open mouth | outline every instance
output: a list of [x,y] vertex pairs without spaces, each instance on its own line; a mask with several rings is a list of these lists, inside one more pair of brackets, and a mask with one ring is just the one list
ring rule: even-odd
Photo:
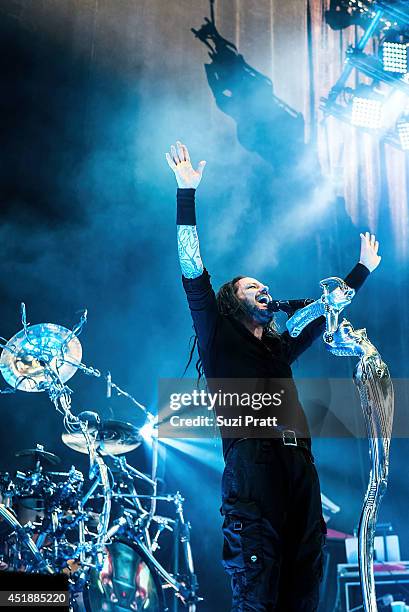
[[272,300],[272,299],[269,295],[265,293],[260,293],[256,298],[256,302],[261,304],[268,305]]

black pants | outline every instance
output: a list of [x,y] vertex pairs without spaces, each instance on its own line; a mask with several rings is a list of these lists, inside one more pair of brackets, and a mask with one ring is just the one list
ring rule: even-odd
[[319,584],[322,577],[323,556],[322,549],[325,542],[326,525],[323,519],[318,476],[312,458],[306,450],[289,446],[284,446],[280,440],[263,440],[247,439],[236,443],[228,454],[222,482],[222,513],[225,517],[223,525],[224,542],[223,551],[223,565],[231,577],[233,596],[232,612],[313,612],[317,610],[319,599]]

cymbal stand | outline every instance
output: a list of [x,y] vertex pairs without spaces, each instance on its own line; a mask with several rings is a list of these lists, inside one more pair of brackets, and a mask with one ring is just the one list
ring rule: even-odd
[[[152,426],[152,432],[151,436],[152,450],[151,475],[150,483],[153,489],[149,513],[149,523],[156,512],[157,479],[158,457],[159,449],[157,431],[157,417],[150,412],[147,407],[142,404],[128,392],[123,389],[112,380],[112,376],[110,372],[105,375],[98,369],[83,363],[75,364],[66,359],[65,362],[70,365],[75,365],[86,375],[103,379],[107,384],[109,388],[109,396],[113,390],[119,396],[125,397],[146,415],[147,420]],[[134,470],[132,467],[126,464],[127,469]]]

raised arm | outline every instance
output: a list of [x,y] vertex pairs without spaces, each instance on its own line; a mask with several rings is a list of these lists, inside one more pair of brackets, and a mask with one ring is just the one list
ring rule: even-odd
[[[361,241],[359,262],[344,279],[348,286],[358,291],[370,273],[374,271],[379,265],[381,258],[378,254],[379,243],[376,240],[375,235],[371,235],[367,231],[366,234],[360,234]],[[296,359],[319,337],[324,333],[325,327],[325,318],[322,316],[309,324],[301,333],[298,337],[293,338],[286,332],[282,333],[282,338],[285,342],[287,347],[287,355],[290,362],[292,362]]]
[[209,347],[213,339],[219,316],[215,295],[210,281],[210,277],[202,262],[196,225],[195,202],[195,191],[201,180],[204,167],[207,162],[201,161],[198,166],[197,170],[193,170],[187,147],[178,141],[176,147],[172,146],[170,152],[165,155],[170,168],[174,171],[178,186],[177,197],[177,236],[179,260],[182,272],[182,279],[197,336],[202,357]]
[[166,158],[170,168],[174,171],[178,186],[177,235],[179,260],[183,276],[191,279],[199,277],[203,273],[204,267],[201,259],[199,242],[196,225],[196,221],[194,201],[194,191],[198,186],[201,180],[204,167],[207,162],[201,161],[198,166],[197,171],[193,169],[187,147],[178,141],[176,147],[172,145],[170,153],[166,153]]

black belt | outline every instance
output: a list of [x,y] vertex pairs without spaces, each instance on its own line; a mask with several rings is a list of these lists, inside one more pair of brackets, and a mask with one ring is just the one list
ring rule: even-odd
[[[281,437],[275,437],[263,439],[258,439],[266,448],[270,447],[272,443],[276,444],[277,443],[284,445],[282,446],[298,448],[307,451],[313,461],[314,461],[311,449],[311,444],[303,438],[297,438],[296,434],[294,430],[283,430],[281,433]],[[241,438],[235,440],[229,447],[225,455],[225,459],[227,459],[227,456],[232,448],[238,443],[246,440],[250,440],[253,438]]]
[[310,452],[311,448],[309,444],[302,438],[297,438],[295,431],[291,430],[284,430],[280,439],[284,446],[291,446],[304,448]]
[[314,462],[313,456],[311,451],[311,447],[310,443],[303,438],[297,438],[296,434],[294,430],[283,430],[281,433],[281,437],[273,438],[266,440],[261,441],[268,447],[272,442],[282,444],[283,446],[297,448],[307,451],[312,461]]

